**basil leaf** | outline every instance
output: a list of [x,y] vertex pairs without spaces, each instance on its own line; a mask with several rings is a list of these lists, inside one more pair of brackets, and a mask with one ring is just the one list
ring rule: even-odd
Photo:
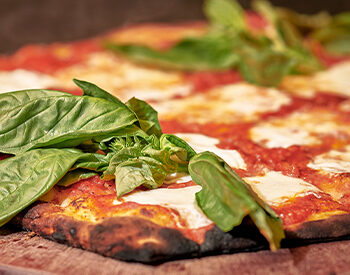
[[144,46],[136,45],[119,45],[110,43],[106,43],[106,47],[123,55],[135,61],[147,64],[155,65],[167,68],[186,70],[214,70],[231,68],[233,66],[237,63],[238,59],[237,55],[232,50],[232,42],[229,37],[221,36],[215,36],[207,35],[207,36],[195,38],[186,38],[181,41],[172,48],[166,51],[158,51]]
[[237,50],[240,54],[241,60],[238,66],[240,72],[245,79],[251,83],[257,84],[261,86],[275,86],[280,83],[283,77],[289,73],[294,65],[294,61],[284,54],[285,53],[278,52],[272,49],[269,41],[258,40],[251,37],[242,38],[244,42],[238,42],[237,46]]
[[168,134],[163,134],[160,139],[160,146],[170,152],[171,156],[170,158],[177,161],[178,165],[177,172],[188,172],[188,164],[190,160],[196,153],[191,146],[188,145],[185,141],[174,135]]
[[21,106],[35,99],[44,97],[59,96],[68,96],[71,94],[64,92],[49,90],[37,89],[33,89],[31,90],[24,90],[11,92],[0,94],[0,108],[1,112],[5,112],[14,108],[18,106]]
[[81,168],[100,172],[105,170],[108,167],[109,163],[109,157],[105,155],[94,153],[86,153],[85,155],[78,160],[72,168],[72,169],[76,169]]
[[310,30],[314,30],[322,28],[327,28],[330,23],[331,19],[332,19],[330,15],[327,11],[321,11],[315,14],[301,14],[293,10],[277,7],[277,11],[281,17],[282,18],[287,21],[291,24],[299,29],[301,29],[308,34]]
[[151,168],[148,163],[142,160],[138,159],[134,159],[132,160],[123,162],[118,165],[115,170],[116,185],[117,197],[120,197],[125,194],[130,192],[136,188],[142,185],[146,185],[154,188],[159,187],[155,180]]
[[160,137],[162,133],[161,127],[158,118],[158,114],[156,110],[155,110],[148,104],[145,102],[134,97],[132,98],[126,102],[126,104],[136,115],[138,119],[140,124],[140,128],[144,131],[149,135],[155,134],[158,137]]
[[84,153],[74,149],[37,149],[0,161],[0,225],[2,225],[12,217],[28,206],[51,189],[51,188],[58,180],[62,178],[71,167],[80,157],[84,156]]
[[78,169],[70,171],[61,178],[57,183],[57,185],[67,187],[81,180],[89,178],[93,176],[98,175],[97,173],[84,169]]
[[350,53],[350,12],[345,12],[334,16],[328,26],[324,28],[320,28],[314,31],[311,35],[312,38],[317,40],[322,43],[327,50],[331,52],[336,54],[345,55]]
[[135,136],[118,137],[106,144],[110,150],[106,157],[109,158],[109,165],[103,174],[103,178],[107,180],[115,178],[117,195],[121,196],[131,191],[137,187],[142,185],[148,188],[156,188],[162,185],[167,175],[176,172],[187,172],[188,163],[191,152],[187,154],[185,142],[180,143],[182,147],[179,147],[169,141],[170,139],[175,140],[178,144],[178,138],[171,138],[171,135],[163,137],[159,140],[155,135],[146,138]]
[[[302,35],[295,26],[283,18],[283,14],[277,9],[272,6],[268,1],[262,0],[257,0],[252,3],[253,8],[258,12],[265,17],[265,18],[273,27],[273,31],[271,31],[269,37],[273,43],[274,49],[286,58],[291,59],[286,63],[293,64],[287,71],[288,66],[282,67],[282,71],[285,70],[287,75],[292,72],[306,74],[312,73],[322,69],[322,65],[318,60],[304,44]],[[267,49],[261,53],[266,53]]]
[[220,158],[211,152],[203,152],[195,156],[190,160],[189,167],[189,171],[192,178],[195,183],[202,186],[202,190],[196,194],[196,199],[198,204],[205,214],[220,228],[224,231],[228,231],[240,224],[245,216],[249,215],[260,231],[269,242],[272,250],[276,250],[280,246],[280,242],[284,237],[284,233],[281,220],[270,207],[263,203],[245,182]]
[[332,40],[325,43],[325,46],[327,50],[333,53],[347,55],[345,54],[350,54],[350,31],[349,33],[342,35],[342,36]]
[[223,29],[227,31],[231,31],[231,33],[238,33],[245,30],[246,26],[245,24],[244,11],[241,7],[236,1],[228,0],[209,0],[205,2],[204,8],[204,12],[214,28],[219,28]]
[[94,84],[89,82],[76,79],[73,79],[74,83],[83,90],[84,95],[93,97],[102,98],[121,106],[124,104],[117,98],[101,88]]
[[85,141],[95,138],[106,136],[132,126],[137,121],[137,117],[128,107],[123,104],[116,104],[104,99],[85,96],[51,96],[53,97],[36,98],[20,105],[16,105],[12,108],[5,107],[6,111],[0,108],[0,152],[16,154],[35,148],[52,146],[59,147],[74,147]]

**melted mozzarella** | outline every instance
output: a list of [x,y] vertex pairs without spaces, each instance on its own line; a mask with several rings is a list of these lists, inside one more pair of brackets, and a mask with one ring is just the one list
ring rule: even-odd
[[[149,205],[160,205],[166,207],[172,208],[177,210],[180,214],[187,222],[190,228],[199,228],[214,223],[208,219],[199,208],[196,203],[195,198],[195,194],[201,190],[201,186],[190,186],[185,188],[171,189],[161,188],[145,191],[136,192],[122,197],[122,201],[128,201],[135,202],[140,204]],[[122,203],[115,199],[115,204]]]
[[84,63],[81,63],[59,71],[55,75],[62,87],[69,89],[76,88],[74,84],[71,80],[73,78],[83,79],[93,83],[114,94],[124,101],[133,96],[145,100],[162,100],[170,98],[176,95],[184,96],[190,93],[192,87],[189,83],[184,83],[180,73],[169,72],[141,66],[122,59],[111,53],[105,52],[91,54]]
[[329,173],[350,173],[350,145],[347,146],[341,150],[332,150],[326,153],[317,156],[314,160],[310,162],[307,166],[313,169],[318,170],[322,172]]
[[336,65],[329,69],[325,71],[319,73],[315,75],[312,81],[313,84],[317,90],[325,91],[329,92],[343,95],[350,96],[350,62],[348,61]]
[[36,72],[20,69],[12,71],[0,71],[0,93],[2,93],[19,90],[28,89],[39,89],[51,87],[56,85],[56,82],[54,78],[48,75]]
[[212,152],[221,157],[225,162],[232,167],[242,169],[246,169],[246,164],[241,156],[238,151],[234,150],[227,150],[216,147],[216,145],[220,142],[218,139],[206,136],[201,134],[183,133],[177,133],[176,135],[187,142],[197,153],[208,151]]
[[290,103],[290,98],[283,93],[275,89],[259,87],[244,83],[237,83],[239,84],[224,85],[216,88],[208,92],[189,96],[181,99],[165,101],[154,104],[154,108],[158,110],[160,118],[167,119],[181,118],[190,122],[196,122],[200,123],[215,122],[227,123],[241,121],[250,121],[258,118],[259,114],[269,111],[276,111],[283,105]]
[[286,76],[281,84],[282,88],[300,96],[308,97],[312,97],[317,91],[321,91],[331,93],[342,95],[350,96],[350,61],[345,61],[334,66],[324,71],[319,72],[312,76]]
[[314,186],[298,178],[290,177],[286,176],[279,172],[271,171],[262,176],[252,177],[248,177],[244,178],[244,179],[258,195],[262,199],[267,203],[273,205],[277,205],[291,198],[298,196],[304,196],[309,194],[313,194],[317,196],[317,193],[321,191]]
[[341,123],[337,115],[327,111],[314,111],[312,112],[296,112],[284,118],[275,118],[265,122],[262,122],[258,124],[250,130],[250,136],[253,141],[269,148],[281,147],[285,148],[294,145],[311,145],[321,143],[317,135],[328,134],[336,134],[340,132],[350,133],[350,128],[346,125]]

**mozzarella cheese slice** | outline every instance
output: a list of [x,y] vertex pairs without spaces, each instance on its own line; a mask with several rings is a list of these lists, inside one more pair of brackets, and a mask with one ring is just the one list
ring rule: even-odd
[[336,65],[325,71],[320,72],[316,74],[313,78],[311,82],[316,87],[314,89],[342,95],[350,96],[350,77],[349,79],[350,71],[350,61],[346,61]]
[[350,145],[347,146],[341,150],[332,150],[326,153],[318,155],[313,161],[309,162],[307,166],[311,168],[322,172],[329,173],[350,173]]
[[250,136],[253,141],[266,147],[271,148],[280,147],[285,148],[294,145],[309,145],[318,144],[321,142],[318,136],[324,134],[335,134],[342,132],[349,134],[350,133],[350,129],[346,124],[342,123],[337,115],[327,111],[320,111],[302,112],[296,112],[284,118],[274,118],[258,124],[250,130]]
[[283,175],[281,172],[269,171],[263,176],[252,177],[248,177],[244,178],[244,179],[258,195],[262,200],[271,205],[278,205],[291,198],[305,196],[311,194],[318,196],[318,193],[321,192],[318,188],[306,182],[301,179],[287,176]]
[[230,150],[222,149],[215,146],[220,143],[219,139],[214,138],[206,136],[201,134],[187,133],[177,133],[176,135],[187,142],[197,153],[208,151],[212,152],[219,156],[230,166],[236,168],[242,169],[246,169],[246,164],[241,156],[238,151],[234,150]]
[[312,76],[288,76],[284,78],[281,84],[282,88],[294,94],[305,97],[310,97],[314,96],[317,91],[319,91],[341,95],[350,96],[350,61],[344,61],[344,62],[337,64],[326,70],[319,72]]
[[183,188],[175,188],[173,189],[161,188],[145,191],[136,192],[129,195],[126,195],[121,198],[121,201],[115,199],[114,204],[116,205],[122,202],[129,201],[134,202],[145,205],[159,205],[175,209],[180,213],[181,217],[187,221],[189,228],[198,228],[206,226],[213,223],[213,222],[206,217],[197,205],[195,198],[195,194],[201,190],[200,186],[196,185]]
[[52,87],[57,84],[56,80],[52,77],[48,75],[42,73],[26,70],[20,69],[10,71],[0,71],[0,93],[10,92],[12,91],[28,89],[40,89]]
[[158,112],[161,119],[175,119],[179,117],[190,122],[204,123],[213,122],[227,123],[241,121],[250,121],[258,118],[259,114],[269,111],[276,111],[283,105],[289,104],[291,100],[287,95],[275,89],[259,87],[241,82],[241,83],[221,86],[205,93],[198,94],[175,100],[171,100],[164,102],[159,102],[152,105]]

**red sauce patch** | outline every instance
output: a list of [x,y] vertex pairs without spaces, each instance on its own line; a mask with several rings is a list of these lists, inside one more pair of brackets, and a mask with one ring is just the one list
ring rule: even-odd
[[87,40],[69,43],[56,43],[49,45],[31,45],[25,46],[17,51],[13,56],[0,56],[0,70],[7,70],[24,69],[36,71],[44,73],[51,74],[60,69],[68,67],[83,61],[91,53],[101,50],[100,41],[96,39]]
[[233,71],[217,72],[197,72],[189,73],[184,76],[185,80],[189,81],[193,86],[193,91],[198,93],[199,92],[204,92],[208,90],[217,86],[228,84],[236,83],[242,80],[242,78],[238,71],[235,71],[231,70]]
[[283,204],[277,207],[272,207],[275,212],[280,216],[283,222],[284,226],[287,226],[304,222],[312,215],[328,211],[340,210],[344,210],[342,205],[334,201],[329,195],[323,194],[316,195],[312,194],[306,196],[294,198]]
[[314,42],[309,43],[312,51],[321,62],[326,68],[330,67],[344,61],[350,60],[350,55],[339,56],[331,53],[326,50],[321,44],[313,41]]

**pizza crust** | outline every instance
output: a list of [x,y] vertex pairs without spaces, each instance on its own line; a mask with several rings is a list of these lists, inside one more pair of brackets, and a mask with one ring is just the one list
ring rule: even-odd
[[[140,217],[111,217],[97,223],[76,220],[69,216],[64,215],[62,208],[50,203],[39,203],[17,217],[14,221],[28,231],[32,231],[45,238],[79,248],[94,252],[109,257],[121,260],[151,263],[172,259],[196,257],[219,254],[261,250],[269,247],[267,242],[250,220],[246,218],[241,225],[228,232],[224,232],[216,226],[208,227],[204,242],[200,244],[187,238],[178,230],[158,225]],[[327,241],[340,238],[346,238],[350,233],[350,214],[332,216],[324,220],[311,221],[291,226],[285,229],[286,237],[282,244],[284,246],[297,245],[320,241]]]
[[268,247],[266,240],[260,235],[258,230],[249,224],[244,224],[227,233],[214,226],[207,229],[204,242],[200,244],[187,238],[178,230],[158,225],[140,217],[112,217],[104,219],[102,222],[97,223],[75,220],[74,218],[64,215],[61,207],[48,203],[39,203],[17,217],[15,222],[27,230],[32,231],[41,236],[48,239],[101,254],[102,255],[122,260],[148,263],[170,259],[202,256],[210,254],[218,254],[245,251],[259,250]]
[[349,237],[350,231],[349,225],[350,223],[350,214],[343,214],[339,215],[329,216],[328,218],[319,220],[311,221],[291,226],[285,229],[287,240],[297,240],[305,242],[311,242],[332,240],[340,238],[345,239]]

